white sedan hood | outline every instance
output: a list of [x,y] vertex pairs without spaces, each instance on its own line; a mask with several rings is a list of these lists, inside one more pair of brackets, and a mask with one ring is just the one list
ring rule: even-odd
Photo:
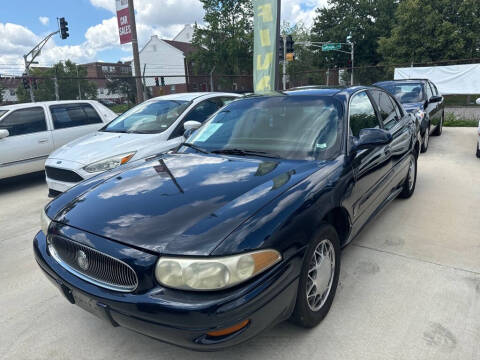
[[163,142],[163,134],[145,134],[102,132],[99,131],[77,139],[67,144],[53,152],[49,157],[50,159],[69,160],[83,165],[87,165],[97,161],[105,159],[112,156],[140,150],[153,142]]

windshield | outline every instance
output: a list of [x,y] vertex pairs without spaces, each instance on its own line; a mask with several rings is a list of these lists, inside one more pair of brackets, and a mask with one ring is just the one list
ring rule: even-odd
[[331,97],[307,96],[272,96],[238,100],[228,105],[215,115],[190,138],[188,142],[205,151],[224,153],[240,154],[256,153],[261,156],[271,156],[290,159],[299,159],[326,158],[333,148],[335,152],[341,139],[340,132],[343,114],[343,108],[340,102]]
[[154,101],[148,101],[138,105],[118,117],[102,129],[102,131],[113,132],[144,133],[159,133],[167,130],[191,103],[187,101],[167,100],[156,100]]
[[424,101],[425,98],[422,83],[413,83],[409,82],[407,83],[396,83],[380,84],[379,86],[383,88],[389,92],[396,97],[399,102],[404,103],[416,103]]

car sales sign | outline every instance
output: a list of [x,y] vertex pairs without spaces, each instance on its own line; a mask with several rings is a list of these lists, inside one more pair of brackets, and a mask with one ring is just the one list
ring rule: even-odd
[[120,44],[128,43],[132,41],[132,30],[131,26],[129,8],[128,4],[128,0],[116,0],[116,5],[117,17],[119,32],[120,40]]
[[278,50],[278,12],[279,0],[254,0],[254,59],[253,63],[254,75],[254,92],[267,92],[275,90],[276,76],[276,66]]

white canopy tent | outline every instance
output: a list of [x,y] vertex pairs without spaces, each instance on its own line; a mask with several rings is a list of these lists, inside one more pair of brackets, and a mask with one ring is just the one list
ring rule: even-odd
[[404,79],[429,79],[436,85],[441,94],[446,95],[461,95],[480,94],[480,64],[469,64],[465,65],[454,65],[444,66],[422,67],[417,67],[395,68],[394,77],[395,80]]

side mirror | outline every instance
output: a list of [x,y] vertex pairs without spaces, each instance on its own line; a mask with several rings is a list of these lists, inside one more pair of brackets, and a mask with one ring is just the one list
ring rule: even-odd
[[10,134],[8,130],[4,129],[0,129],[0,139],[2,139],[8,137]]
[[429,99],[429,103],[435,103],[440,102],[444,99],[443,98],[442,96],[433,96]]
[[185,131],[183,135],[186,139],[187,138],[196,130],[202,125],[200,122],[191,120],[192,121],[187,121],[184,123],[184,127]]
[[391,134],[387,131],[383,129],[371,128],[363,129],[359,133],[358,137],[354,138],[354,149],[357,150],[372,148],[377,146],[389,144],[393,139]]
[[477,98],[476,100],[476,104],[479,105],[480,105],[480,98]]

